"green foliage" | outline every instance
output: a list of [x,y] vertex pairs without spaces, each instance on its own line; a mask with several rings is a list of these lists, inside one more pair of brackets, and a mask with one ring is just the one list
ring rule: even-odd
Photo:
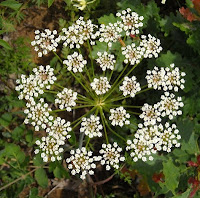
[[35,173],[35,178],[38,183],[41,187],[46,188],[48,185],[48,178],[46,172],[43,168],[40,168],[36,170]]
[[168,189],[172,191],[173,194],[175,194],[175,189],[178,187],[180,175],[180,171],[178,167],[175,166],[171,159],[170,158],[167,162],[163,162],[163,172],[165,176],[165,183],[164,183]]
[[51,7],[52,3],[53,5],[54,0],[48,0],[48,7]]

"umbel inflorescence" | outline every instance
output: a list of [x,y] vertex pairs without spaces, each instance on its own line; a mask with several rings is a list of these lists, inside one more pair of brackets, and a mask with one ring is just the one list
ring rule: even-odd
[[[161,44],[159,39],[151,35],[140,35],[140,29],[143,25],[142,21],[144,17],[139,15],[128,8],[116,14],[117,22],[108,24],[94,25],[91,20],[85,21],[82,16],[73,24],[67,28],[63,28],[62,32],[46,30],[43,32],[36,30],[35,40],[31,43],[37,52],[39,57],[41,57],[52,51],[56,56],[63,66],[74,78],[81,85],[77,89],[70,87],[64,87],[58,84],[53,68],[48,65],[34,68],[32,74],[28,76],[22,75],[17,81],[16,90],[20,92],[19,99],[25,99],[27,103],[24,112],[26,114],[25,123],[33,125],[36,131],[46,130],[46,136],[36,141],[37,147],[34,154],[39,154],[45,162],[54,161],[63,159],[63,154],[68,155],[66,162],[72,175],[79,174],[81,179],[85,179],[87,174],[93,175],[98,163],[110,170],[111,168],[120,169],[120,163],[126,160],[124,156],[125,152],[135,162],[141,159],[142,161],[153,160],[153,155],[159,151],[171,152],[172,148],[181,146],[179,142],[181,137],[175,124],[170,124],[169,120],[173,120],[175,116],[182,114],[181,108],[183,104],[181,97],[176,97],[175,92],[184,88],[184,79],[185,73],[180,71],[174,64],[159,68],[155,66],[152,70],[148,70],[146,75],[147,85],[141,86],[137,78],[133,75],[133,71],[143,59],[150,58],[157,58],[162,49]],[[162,90],[160,101],[154,104],[149,104],[145,103],[142,107],[138,106],[124,105],[121,100],[135,98],[139,94],[152,89]],[[127,134],[124,138],[114,130],[120,128],[131,123],[129,118],[136,115],[140,121],[138,128],[134,135]],[[85,114],[81,115],[77,120],[70,121],[59,117],[59,112],[64,111],[70,112],[81,108],[85,109]],[[116,68],[119,52],[123,54],[123,69],[120,74],[113,79],[113,72]],[[79,141],[79,149],[73,144],[70,148],[68,140],[75,131],[80,136]],[[68,48],[69,53],[64,60],[55,53],[58,46]],[[107,49],[96,53],[94,58],[93,50],[93,46],[101,42],[107,45]],[[45,93],[54,94],[55,103],[50,106],[41,95]],[[113,51],[112,44],[118,42],[122,45],[120,52]],[[98,146],[93,147],[91,143],[95,139],[103,145],[99,146],[99,152],[90,148],[98,148]],[[140,113],[132,111],[135,108],[142,111]],[[121,139],[119,143],[114,139]]]

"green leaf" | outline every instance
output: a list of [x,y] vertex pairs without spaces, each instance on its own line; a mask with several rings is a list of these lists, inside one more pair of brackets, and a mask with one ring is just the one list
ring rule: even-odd
[[53,4],[54,0],[48,0],[48,7],[49,7]]
[[163,162],[163,172],[165,176],[165,184],[168,189],[172,191],[173,194],[175,194],[175,189],[178,187],[180,174],[179,169],[179,168],[174,165],[171,159],[166,162]]
[[118,21],[119,19],[116,17],[111,13],[110,15],[105,15],[99,18],[98,21],[101,25],[102,24],[108,25],[110,23],[114,23]]
[[173,198],[188,198],[191,190],[189,187],[185,192],[179,195],[174,196]]
[[61,170],[57,165],[53,172],[55,177],[58,178],[62,178],[62,171]]
[[24,162],[25,158],[25,154],[24,153],[18,145],[12,143],[8,144],[10,143],[6,144],[4,151],[4,154],[9,157],[15,157],[16,159],[20,164]]
[[12,50],[11,46],[7,43],[9,42],[3,41],[5,40],[0,39],[0,45],[5,48],[9,50]]
[[1,6],[9,7],[10,8],[14,10],[17,10],[21,7],[22,3],[20,3],[14,0],[8,0],[1,2],[0,5]]
[[181,55],[177,53],[173,54],[172,52],[168,50],[166,54],[161,54],[161,56],[160,57],[156,59],[156,65],[162,67],[168,67],[171,63],[175,63],[176,67],[177,66],[182,64],[182,60]]
[[189,154],[195,154],[199,153],[199,150],[197,142],[198,136],[193,132],[190,137],[189,141],[187,142],[184,141],[182,144],[182,145],[181,149],[184,150]]
[[176,157],[176,161],[178,161],[182,163],[184,163],[189,159],[189,155],[184,151],[180,149],[175,149],[174,148],[173,153]]
[[41,187],[46,188],[48,185],[48,178],[46,172],[43,168],[40,168],[36,170],[35,173],[35,178],[37,182]]
[[26,126],[22,125],[17,127],[12,131],[12,137],[15,141],[16,139],[18,142],[24,133],[25,127]]
[[44,163],[40,155],[41,154],[37,154],[37,156],[36,154],[33,160],[34,165],[36,166],[40,166]]
[[10,123],[12,119],[12,114],[8,113],[3,114],[0,118],[0,125],[1,125],[5,127],[7,127]]
[[98,58],[97,53],[99,52],[103,52],[107,50],[107,43],[103,42],[101,42],[97,41],[95,46],[93,46],[93,49],[91,55],[92,53],[92,58],[94,59]]

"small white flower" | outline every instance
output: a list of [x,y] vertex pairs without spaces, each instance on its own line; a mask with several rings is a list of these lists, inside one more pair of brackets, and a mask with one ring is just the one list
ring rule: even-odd
[[180,72],[179,68],[174,65],[175,64],[170,64],[170,66],[165,68],[166,74],[164,78],[165,80],[165,84],[163,85],[163,89],[164,91],[171,90],[175,90],[173,91],[177,92],[179,88],[182,89],[184,89],[184,85],[185,81],[183,78],[186,74],[184,72]]
[[134,76],[131,77],[133,78],[130,78],[126,76],[127,77],[124,77],[123,85],[118,88],[122,91],[123,91],[123,95],[125,96],[130,95],[130,97],[135,97],[135,94],[141,90],[140,85],[136,80],[136,77]]
[[35,79],[37,79],[37,83],[39,87],[43,88],[50,89],[50,87],[57,79],[54,75],[54,69],[50,67],[50,65],[45,66],[45,67],[41,65],[37,68],[33,68],[33,71],[35,75]]
[[156,150],[162,150],[168,152],[168,153],[171,152],[171,148],[175,146],[176,147],[180,147],[180,145],[179,141],[181,138],[182,137],[178,134],[179,132],[179,131],[174,123],[171,127],[168,121],[165,125],[165,129],[164,129],[163,133],[160,134],[160,138],[158,143],[154,146],[158,149]]
[[94,164],[95,159],[96,158],[92,156],[92,152],[91,151],[87,151],[85,147],[83,147],[80,149],[72,150],[70,151],[71,157],[66,159],[66,161],[68,164],[68,168],[71,169],[72,176],[73,175],[81,173],[80,177],[83,181],[86,177],[86,173],[87,174],[93,175],[94,173],[93,169],[97,168],[96,167],[95,162]]
[[109,25],[101,24],[99,29],[100,35],[99,41],[101,42],[105,42],[108,43],[108,47],[111,47],[113,42],[117,42],[118,40],[121,36],[122,28],[119,26],[121,26],[121,22],[119,21],[113,24],[111,23],[107,24]]
[[113,145],[109,144],[102,144],[102,148],[99,152],[101,155],[101,161],[100,161],[102,165],[106,165],[106,170],[110,170],[111,168],[112,167],[116,169],[119,169],[119,165],[120,161],[124,161],[125,159],[124,157],[119,154],[122,152],[122,148],[118,146],[119,145],[115,142],[114,141]]
[[165,91],[170,90],[174,90],[176,93],[180,87],[180,89],[184,89],[184,85],[185,81],[183,78],[186,74],[184,72],[180,72],[178,67],[175,67],[174,69],[174,64],[170,64],[170,66],[165,68],[161,67],[160,70],[156,66],[152,71],[148,69],[146,79],[147,79],[148,85],[149,88],[153,87],[155,89],[161,90],[161,88]]
[[81,126],[80,131],[81,132],[85,133],[85,135],[89,136],[89,138],[97,137],[101,137],[102,135],[103,134],[99,131],[104,127],[100,124],[100,118],[98,116],[92,115],[91,114],[90,118],[82,118]]
[[83,17],[79,17],[79,19],[71,26],[67,28],[69,29],[63,28],[62,31],[65,35],[63,36],[61,36],[61,40],[65,41],[64,42],[63,44],[65,47],[68,46],[72,49],[73,48],[80,48],[81,44],[82,46],[84,42],[89,39],[91,44],[91,45],[95,43],[94,41],[99,34],[99,32],[94,33],[95,29],[99,26],[92,24],[91,20],[87,20],[86,23],[83,19]]
[[130,62],[131,65],[134,65],[140,63],[140,61],[142,57],[144,54],[144,48],[139,46],[138,47],[134,44],[136,43],[132,43],[131,45],[127,45],[126,47],[122,47],[122,53],[125,57],[124,63],[128,64],[126,63]]
[[154,56],[156,58],[157,58],[159,53],[162,51],[162,47],[160,45],[160,40],[149,34],[148,35],[148,40],[146,35],[143,35],[141,36],[142,40],[140,43],[140,47],[141,46],[145,48],[144,58],[152,58]]
[[36,141],[36,144],[39,148],[35,150],[35,154],[40,153],[40,155],[43,159],[44,162],[52,161],[53,162],[57,160],[59,160],[58,161],[62,159],[61,154],[64,150],[60,146],[64,144],[64,142],[59,141],[50,136],[46,136],[48,137],[42,137],[42,139]]
[[87,63],[87,61],[83,59],[83,56],[82,55],[77,53],[78,52],[74,52],[72,55],[68,55],[67,58],[67,60],[64,60],[63,63],[64,64],[66,65],[68,70],[71,71],[75,72],[74,73],[78,72],[82,72],[84,67]]
[[111,120],[111,124],[114,126],[118,126],[122,127],[125,123],[125,125],[129,125],[130,123],[130,121],[128,119],[130,118],[130,114],[126,113],[126,111],[122,106],[120,107],[119,107],[115,109],[110,109],[111,116],[110,114],[109,120]]
[[90,84],[92,89],[96,91],[94,92],[98,95],[101,95],[106,93],[111,87],[107,78],[108,77],[100,77],[99,79],[95,78],[94,79],[92,83]]
[[72,136],[68,134],[71,130],[72,130],[70,126],[70,122],[66,122],[65,119],[60,119],[62,118],[58,117],[51,123],[48,124],[50,125],[46,130],[46,131],[49,135],[58,140],[65,141],[66,137],[68,139]]
[[150,125],[154,125],[158,122],[161,122],[161,117],[160,119],[161,114],[159,110],[159,102],[158,104],[154,104],[153,106],[146,103],[145,103],[141,109],[143,112],[140,116],[140,118],[144,120],[144,124],[145,126]]
[[142,22],[144,18],[143,16],[139,16],[136,12],[132,12],[130,8],[126,8],[128,9],[122,11],[121,14],[119,11],[116,15],[116,16],[121,18],[122,20],[122,26],[121,26],[126,33],[127,36],[131,35],[129,34],[136,35],[134,34],[139,34],[139,28],[143,26],[143,23]]
[[131,150],[130,156],[132,157],[134,162],[138,161],[140,159],[145,162],[145,161],[149,160],[153,160],[152,154],[157,152],[154,150],[153,143],[150,142],[145,140],[142,135],[137,138],[136,138],[131,141],[132,140],[127,140],[127,144],[126,151]]
[[113,70],[116,62],[114,55],[110,54],[107,53],[109,52],[102,52],[104,53],[98,52],[97,54],[99,58],[95,60],[98,62],[96,63],[99,63],[101,68],[102,68],[103,71],[107,70],[105,69],[109,69]]
[[20,95],[18,97],[21,101],[22,99],[31,100],[35,100],[32,98],[36,98],[40,95],[38,94],[42,94],[44,93],[43,89],[39,86],[38,87],[38,82],[37,77],[36,79],[34,75],[30,75],[28,78],[24,75],[21,75],[21,78],[16,81],[19,85],[15,87],[16,92],[17,91],[20,91]]
[[148,83],[148,87],[150,88],[153,87],[155,89],[161,90],[162,87],[165,83],[164,77],[166,73],[163,67],[162,69],[161,67],[160,71],[158,67],[153,67],[155,68],[151,71],[152,70],[147,70],[147,74],[146,78]]
[[164,95],[161,96],[161,98],[159,110],[161,112],[161,116],[163,117],[168,116],[170,120],[174,118],[175,116],[180,115],[183,113],[181,112],[183,111],[179,110],[179,108],[184,106],[183,102],[182,101],[181,97],[179,97],[176,99],[175,100],[175,96],[172,92],[171,95],[169,92],[165,92]]
[[38,57],[42,57],[42,56],[47,54],[50,51],[56,51],[57,46],[58,48],[58,43],[60,42],[60,38],[57,36],[57,32],[56,30],[52,31],[48,30],[50,29],[45,29],[44,32],[41,32],[38,30],[35,31],[35,40],[31,42],[31,45],[36,47],[33,49],[38,52]]
[[55,100],[55,104],[59,104],[59,108],[62,109],[66,108],[67,111],[71,111],[71,107],[72,107],[76,106],[76,102],[75,101],[77,98],[77,92],[74,92],[74,91],[70,89],[64,88],[62,92],[57,94],[57,98]]
[[47,124],[48,126],[51,120],[52,120],[52,116],[50,116],[49,112],[51,112],[51,109],[49,108],[47,103],[44,103],[44,99],[42,97],[37,104],[35,102],[29,103],[26,104],[27,108],[27,109],[23,110],[25,111],[23,112],[27,114],[27,119],[26,117],[25,123],[29,123],[33,125],[34,126],[36,131],[40,131],[39,130],[40,127],[44,129],[47,128]]

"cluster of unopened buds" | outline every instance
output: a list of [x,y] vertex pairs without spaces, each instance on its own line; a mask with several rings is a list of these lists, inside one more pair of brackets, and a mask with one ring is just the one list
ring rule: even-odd
[[[124,153],[127,152],[134,162],[140,159],[144,161],[153,160],[153,155],[158,151],[162,151],[171,152],[172,148],[181,146],[179,142],[181,137],[175,124],[170,125],[170,122],[164,122],[168,117],[171,121],[175,116],[182,114],[181,108],[183,104],[181,97],[177,97],[171,91],[177,91],[184,88],[184,72],[180,72],[178,68],[173,64],[168,67],[156,67],[152,70],[148,70],[146,78],[148,85],[141,86],[136,77],[131,74],[135,67],[145,58],[157,58],[162,49],[160,45],[160,40],[150,35],[143,35],[139,36],[143,18],[129,8],[116,14],[117,23],[102,24],[99,26],[92,24],[91,20],[85,21],[82,16],[73,24],[67,28],[63,28],[62,32],[58,36],[57,31],[47,30],[43,33],[37,30],[35,39],[32,43],[39,56],[46,55],[49,51],[53,51],[58,59],[64,67],[75,79],[83,89],[67,88],[55,83],[57,79],[54,75],[54,69],[47,65],[46,67],[42,66],[33,69],[33,73],[27,78],[24,74],[17,82],[16,90],[20,92],[19,99],[24,99],[27,101],[24,113],[26,114],[25,123],[31,124],[35,127],[35,131],[45,130],[47,135],[36,141],[37,147],[34,154],[40,154],[44,162],[60,160],[63,159],[63,153],[67,154],[69,145],[65,140],[70,138],[74,131],[79,131],[75,128],[80,125],[79,132],[79,148],[75,148],[68,153],[67,163],[72,175],[79,174],[81,179],[85,179],[87,174],[93,175],[98,162],[108,170],[112,167],[116,169],[120,168],[120,163],[125,161]],[[161,97],[160,101],[152,105],[146,103],[142,106],[125,105],[119,102],[125,99],[137,97],[137,95],[152,89],[164,90],[164,94]],[[143,123],[138,123],[138,129],[134,135],[123,137],[112,127],[120,128],[131,123],[130,117],[138,114]],[[123,63],[124,61],[123,69],[113,82],[112,73],[116,69],[118,52],[112,49],[112,44],[119,41],[122,45],[121,51],[124,56]],[[69,112],[81,108],[85,109],[85,113],[76,120],[68,121],[58,116],[58,112],[65,111]],[[68,49],[70,53],[64,61],[56,53],[56,47],[62,45]],[[107,50],[99,52],[94,55],[92,47],[98,40],[107,46]],[[53,94],[55,99],[55,104],[51,104],[51,108],[44,98],[39,98],[43,93]],[[90,150],[92,142],[97,137],[102,144],[99,152]],[[119,138],[125,142],[120,147],[115,139]],[[132,44],[126,44],[126,39],[129,35],[131,40],[132,38]],[[141,109],[142,113],[130,111],[130,109]],[[94,70],[102,70],[103,76],[99,71],[96,76]],[[90,55],[83,55],[88,52]],[[86,75],[82,75],[83,71]],[[114,135],[114,139],[110,134]]]

